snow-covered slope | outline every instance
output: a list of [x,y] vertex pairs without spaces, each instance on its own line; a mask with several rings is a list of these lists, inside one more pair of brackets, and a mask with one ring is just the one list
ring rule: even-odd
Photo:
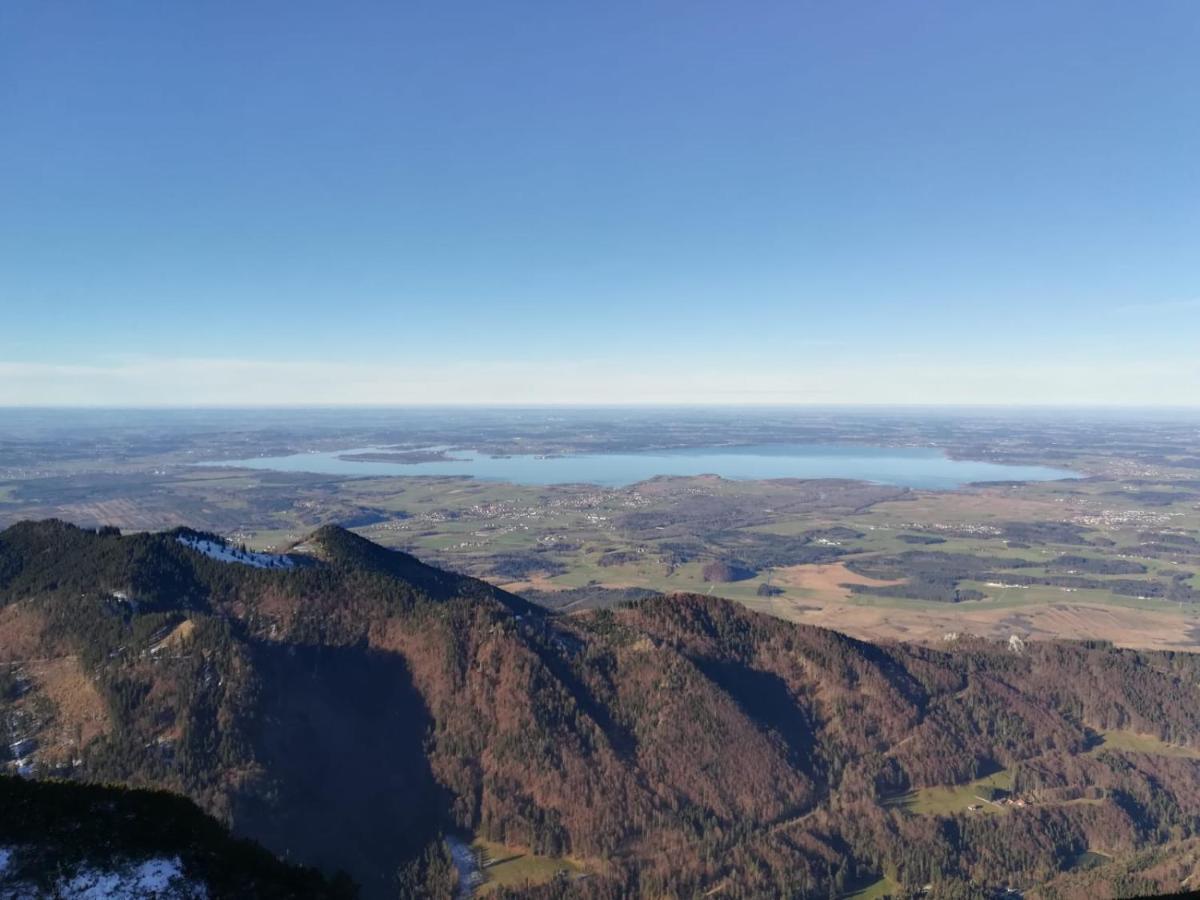
[[180,535],[177,539],[180,543],[209,557],[224,562],[239,563],[259,568],[270,568],[281,569],[290,568],[295,565],[295,561],[284,555],[261,553],[240,549],[223,542],[186,535]]
[[10,877],[9,871],[16,848],[0,848],[0,899],[7,900],[18,898],[75,898],[79,900],[132,900],[136,898],[155,898],[159,900],[179,900],[209,897],[206,884],[188,878],[184,873],[181,860],[177,857],[156,857],[137,862],[128,862],[106,867],[80,867],[72,873],[60,875],[52,884],[38,884],[31,881],[15,880]]

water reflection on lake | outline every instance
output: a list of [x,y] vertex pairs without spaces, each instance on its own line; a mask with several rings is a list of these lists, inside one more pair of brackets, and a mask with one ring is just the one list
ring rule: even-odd
[[818,478],[852,479],[918,488],[950,489],[973,481],[1041,481],[1080,477],[1075,472],[1036,465],[1003,465],[980,461],[951,459],[935,448],[770,444],[766,445],[694,448],[635,452],[574,454],[549,457],[526,455],[492,457],[469,450],[450,450],[446,455],[451,458],[428,461],[363,460],[347,459],[356,454],[384,454],[398,452],[384,448],[368,448],[211,462],[205,464],[291,472],[371,476],[465,475],[481,479],[533,485],[587,483],[608,486],[624,486],[660,475],[716,474],[729,479]]

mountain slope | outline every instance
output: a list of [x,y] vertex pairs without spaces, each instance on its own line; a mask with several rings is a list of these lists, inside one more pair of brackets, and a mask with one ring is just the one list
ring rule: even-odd
[[90,896],[122,897],[137,896],[188,897],[335,898],[352,896],[353,887],[344,877],[331,885],[315,871],[284,864],[254,843],[232,839],[225,829],[183,797],[163,792],[57,782],[40,782],[0,775],[0,897],[69,896],[91,890]]
[[[241,833],[296,861],[351,873],[368,896],[449,895],[454,887],[440,836],[474,832],[505,845],[576,857],[593,877],[543,890],[589,894],[821,896],[880,874],[912,889],[933,881],[946,897],[1014,884],[1027,889],[1058,875],[1089,849],[1120,858],[1191,837],[1200,826],[1200,663],[1187,654],[1137,653],[1097,644],[1033,643],[1020,649],[965,638],[940,649],[866,644],[830,631],[782,622],[718,599],[690,596],[649,598],[623,607],[559,618],[482,582],[437,570],[334,527],[322,529],[298,546],[286,565],[239,562],[234,551],[198,552],[195,532],[124,536],[47,522],[19,524],[0,534],[0,655],[4,716],[11,735],[38,743],[20,754],[29,772],[160,787],[186,794]],[[965,784],[998,770],[1022,805],[934,808],[928,788]],[[1135,750],[1116,744],[1125,733],[1148,736]]]

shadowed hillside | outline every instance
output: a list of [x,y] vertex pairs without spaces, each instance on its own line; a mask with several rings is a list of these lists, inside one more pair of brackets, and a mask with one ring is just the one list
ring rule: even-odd
[[253,842],[231,838],[225,828],[186,799],[171,793],[59,782],[40,782],[0,775],[0,850],[7,861],[0,872],[0,897],[57,896],[70,889],[68,885],[138,867],[159,860],[179,882],[163,892],[163,896],[186,897],[204,890],[210,897],[309,898],[350,898],[355,888],[343,875],[330,882],[313,870],[284,864]]

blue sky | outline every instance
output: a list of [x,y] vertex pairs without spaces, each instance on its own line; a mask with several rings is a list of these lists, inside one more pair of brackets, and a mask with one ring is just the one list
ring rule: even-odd
[[1196,404],[1200,374],[1200,4],[1185,2],[524,3],[520,2],[71,2],[11,0],[0,6],[0,404],[563,402]]

